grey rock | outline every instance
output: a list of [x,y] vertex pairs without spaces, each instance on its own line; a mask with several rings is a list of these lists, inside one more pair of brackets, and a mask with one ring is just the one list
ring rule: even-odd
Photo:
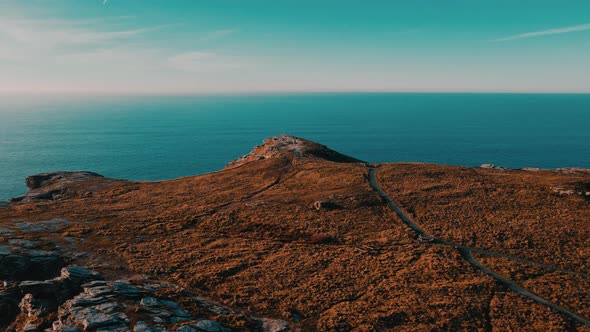
[[23,271],[24,275],[28,279],[43,280],[52,278],[59,274],[61,267],[65,265],[65,260],[58,253],[38,250],[21,250],[21,255],[28,256],[31,264],[27,271]]
[[24,281],[20,283],[18,287],[19,287],[21,291],[25,294],[29,293],[35,296],[44,295],[48,295],[50,296],[55,294],[58,290],[59,283],[55,280],[48,280],[44,281]]
[[[11,197],[10,202],[27,202],[39,200],[56,200],[69,198],[66,194],[68,187],[77,182],[93,178],[102,178],[102,176],[91,172],[79,171],[77,172],[51,172],[34,175],[27,177],[26,183],[30,190],[23,196],[12,198]],[[80,196],[84,197],[85,193]]]
[[178,332],[197,332],[199,331],[195,328],[189,325],[185,325],[185,326],[180,327],[175,331]]
[[109,326],[111,327],[107,327],[99,328],[95,331],[97,332],[131,332],[131,330],[129,327],[125,326]]
[[85,171],[76,171],[72,172],[50,172],[42,173],[34,175],[27,177],[25,181],[28,188],[31,189],[35,189],[52,184],[58,182],[71,181],[82,180],[92,178],[103,178],[103,176],[96,173]]
[[119,280],[120,281],[116,281],[112,282],[112,288],[114,292],[128,298],[134,299],[138,298],[142,296],[144,292],[132,285],[127,281],[123,281]]
[[23,330],[23,332],[40,332],[39,328],[34,324],[30,322],[27,322],[24,327]]
[[12,239],[8,240],[8,243],[12,245],[24,248],[31,249],[35,247],[35,243],[33,241],[22,239]]
[[176,324],[192,320],[191,318],[183,317],[173,316],[175,317],[171,317],[169,320],[172,324]]
[[59,331],[64,332],[79,332],[80,330],[78,328],[71,326],[65,326]]
[[523,167],[525,168],[521,168],[521,170],[526,171],[532,172],[536,172],[543,171],[543,169],[542,168],[528,167]]
[[82,284],[81,287],[84,288],[88,288],[92,287],[103,286],[107,285],[107,282],[103,280],[95,280],[90,282]]
[[186,310],[178,308],[174,310],[174,315],[181,317],[191,317],[191,313]]
[[483,164],[479,167],[485,169],[501,170],[499,171],[507,170],[507,168],[502,167],[494,165],[495,164]]
[[231,332],[231,329],[223,327],[222,325],[217,322],[209,320],[201,320],[194,324],[194,326],[201,330],[209,332]]
[[150,297],[145,297],[140,301],[140,305],[150,307],[160,306],[161,304],[156,298]]
[[0,228],[0,236],[7,236],[13,233],[13,231],[9,229],[4,228]]
[[77,284],[81,284],[96,280],[102,279],[101,275],[97,272],[89,269],[83,266],[72,266],[61,269],[61,277],[68,279]]
[[107,327],[125,327],[128,321],[127,316],[123,313],[118,312],[109,314],[100,312],[90,311],[82,321],[82,324],[85,330],[102,328]]
[[289,323],[283,320],[275,319],[263,318],[260,320],[262,324],[262,331],[265,332],[286,332],[290,330],[290,326]]
[[12,253],[12,248],[10,247],[4,246],[0,246],[0,256],[4,256],[8,255]]
[[113,291],[111,287],[106,285],[102,285],[104,286],[84,287],[83,288],[84,292],[93,297],[100,297],[113,294]]
[[169,300],[160,300],[161,304],[170,308],[176,309],[179,308],[178,302],[177,304],[176,302]]
[[172,313],[166,310],[162,309],[155,308],[151,308],[147,311],[153,315],[161,317],[167,319],[173,316]]
[[156,327],[149,326],[146,322],[142,321],[137,321],[133,329],[134,332],[159,332],[164,331],[164,329]]
[[102,303],[94,306],[93,309],[104,313],[114,313],[120,306],[118,302],[105,302],[107,303]]

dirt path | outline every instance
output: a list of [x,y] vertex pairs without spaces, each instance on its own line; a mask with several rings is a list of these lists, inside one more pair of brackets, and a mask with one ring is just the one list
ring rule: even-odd
[[475,248],[471,248],[455,244],[435,237],[425,232],[408,217],[403,212],[395,203],[381,188],[378,183],[376,176],[377,168],[369,167],[369,182],[374,191],[377,192],[388,205],[398,216],[409,227],[419,236],[432,239],[432,241],[426,243],[435,245],[450,246],[454,247],[459,253],[461,257],[475,268],[492,277],[500,283],[510,289],[538,303],[548,307],[574,320],[579,323],[590,327],[590,321],[587,320],[569,311],[534,294],[521,287],[512,281],[501,276],[495,273],[483,265],[473,258],[472,252],[498,257],[508,258],[526,263],[537,265],[549,269],[566,273],[581,275],[587,277],[587,274],[571,271],[563,270],[552,266],[520,258],[484,250]]

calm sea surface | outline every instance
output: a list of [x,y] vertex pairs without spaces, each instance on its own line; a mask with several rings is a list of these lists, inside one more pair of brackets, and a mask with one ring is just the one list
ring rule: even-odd
[[590,95],[453,94],[293,94],[287,95],[160,97],[79,97],[0,96],[0,200],[25,193],[24,178],[29,175],[50,170],[91,170],[109,177],[143,180],[167,179],[219,170],[228,162],[248,152],[264,138],[281,133],[286,133],[317,141],[343,153],[372,162],[415,161],[459,165],[477,165],[489,163],[510,167],[590,167]]

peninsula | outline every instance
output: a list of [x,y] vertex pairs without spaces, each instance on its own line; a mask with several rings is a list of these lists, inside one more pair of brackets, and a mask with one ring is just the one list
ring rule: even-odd
[[336,152],[325,146],[297,137],[281,135],[269,139],[219,172],[159,182],[142,182],[106,178],[93,172],[50,172],[27,177],[28,193],[0,206],[0,328],[12,331],[350,331],[499,330],[590,331],[590,171],[582,169],[508,169],[496,166],[468,167],[412,163],[371,164]]

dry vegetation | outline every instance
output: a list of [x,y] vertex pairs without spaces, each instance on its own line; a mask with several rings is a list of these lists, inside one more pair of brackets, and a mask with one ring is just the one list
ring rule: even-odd
[[[333,162],[313,157],[298,158],[286,153],[205,175],[152,183],[113,181],[101,187],[99,178],[77,183],[72,192],[87,192],[91,183],[94,189],[91,196],[58,201],[19,204],[0,210],[0,229],[18,220],[34,221],[60,217],[74,222],[58,233],[48,233],[36,236],[63,242],[64,237],[73,238],[70,249],[91,252],[90,259],[105,274],[138,273],[147,274],[179,283],[197,294],[256,315],[282,318],[305,330],[341,331],[394,330],[420,331],[429,330],[537,330],[554,331],[583,328],[570,320],[503,287],[462,260],[453,248],[428,245],[415,241],[415,236],[381,201],[367,181],[367,169],[363,164]],[[551,185],[590,180],[589,175],[546,172],[500,171],[418,164],[388,164],[381,166],[378,174],[382,187],[425,229],[439,237],[470,246],[498,251],[581,272],[590,273],[590,203],[579,196],[562,197],[550,192]],[[535,268],[499,259],[480,260],[541,295],[557,300],[583,316],[589,317],[588,279],[537,273]],[[338,208],[316,209],[316,201],[328,201]],[[17,232],[12,237],[28,237]],[[576,297],[576,293],[586,292],[584,297]]]

